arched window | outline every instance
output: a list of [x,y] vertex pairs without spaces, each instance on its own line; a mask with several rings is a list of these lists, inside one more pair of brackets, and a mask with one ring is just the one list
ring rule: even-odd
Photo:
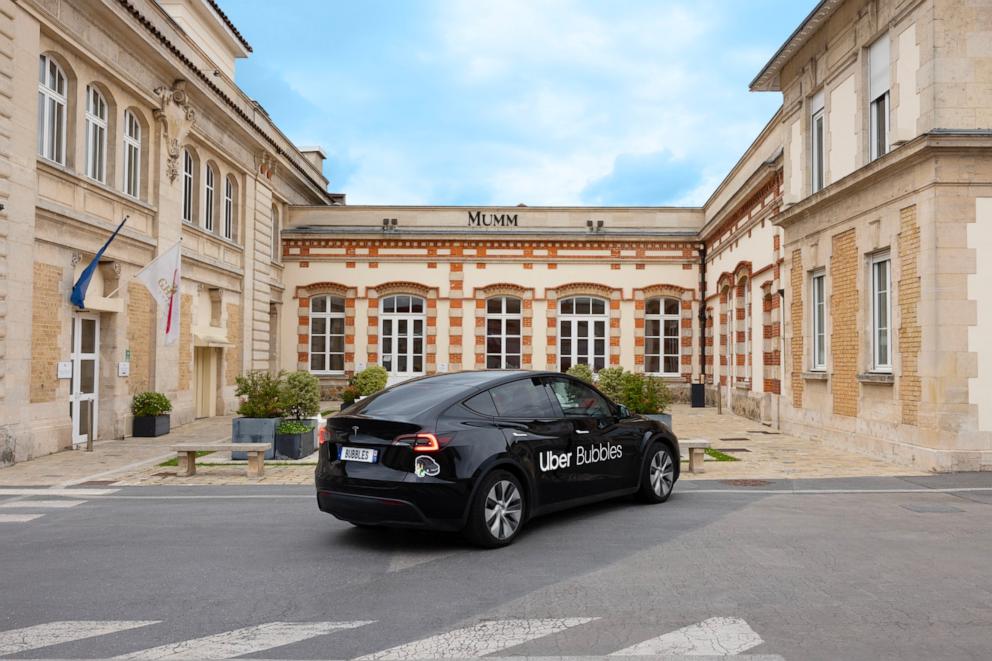
[[204,229],[210,232],[214,231],[215,186],[216,175],[213,166],[208,164],[205,171],[204,196]]
[[392,376],[414,376],[424,373],[425,327],[426,323],[425,302],[421,297],[406,294],[383,297],[380,308],[380,319],[381,357],[382,365]]
[[86,111],[85,115],[86,137],[86,173],[90,178],[105,183],[106,177],[107,130],[108,126],[107,118],[108,112],[106,100],[96,87],[90,85],[86,86]]
[[338,373],[344,371],[345,300],[341,297],[329,295],[318,295],[310,298],[310,371],[321,373]]
[[521,302],[519,298],[508,296],[499,296],[486,299],[486,369],[519,369],[521,365],[521,339],[522,325]]
[[224,219],[223,234],[224,238],[234,240],[234,228],[237,221],[236,214],[236,184],[232,175],[230,175],[225,179],[224,200]]
[[586,364],[596,372],[606,367],[607,335],[608,316],[607,304],[604,299],[586,296],[578,296],[562,299],[559,304],[559,365],[562,372],[577,364]]
[[195,162],[193,157],[188,149],[184,149],[183,154],[183,197],[182,218],[185,223],[193,223],[193,208],[194,180]]
[[67,79],[60,66],[47,55],[41,55],[39,60],[38,111],[38,153],[43,157],[65,166],[66,148],[66,125]]
[[281,255],[281,245],[280,224],[279,209],[274,203],[271,208],[272,224],[271,253],[271,260],[279,263]]
[[123,165],[123,190],[127,195],[138,198],[140,189],[141,147],[141,126],[134,112],[127,110],[124,114],[123,153],[124,160]]
[[680,301],[675,298],[651,298],[646,301],[645,308],[645,372],[655,374],[678,375],[680,364],[680,335],[681,313]]

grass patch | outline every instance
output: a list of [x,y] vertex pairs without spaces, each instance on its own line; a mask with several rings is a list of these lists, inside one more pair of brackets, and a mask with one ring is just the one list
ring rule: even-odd
[[705,449],[705,454],[711,457],[717,461],[723,462],[734,461],[739,461],[739,459],[715,449],[711,448]]
[[[160,467],[178,467],[178,456],[164,462],[157,465]],[[198,458],[213,453],[213,451],[196,451],[196,457]]]

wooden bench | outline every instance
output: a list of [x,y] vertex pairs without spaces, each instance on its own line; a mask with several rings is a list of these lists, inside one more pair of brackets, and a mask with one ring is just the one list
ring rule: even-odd
[[689,462],[689,467],[688,469],[690,473],[700,473],[704,472],[703,464],[705,456],[705,450],[712,447],[712,443],[704,439],[679,440],[680,449],[684,450],[688,450]]
[[261,477],[264,473],[264,454],[273,447],[271,443],[240,443],[200,444],[186,443],[172,446],[172,450],[176,451],[178,456],[178,477],[186,477],[194,475],[196,471],[195,461],[198,452],[227,451],[245,451],[248,457],[247,472],[247,477]]

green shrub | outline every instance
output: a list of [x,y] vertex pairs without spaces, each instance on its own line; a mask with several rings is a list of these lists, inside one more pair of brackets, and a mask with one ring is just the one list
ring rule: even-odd
[[352,385],[356,388],[361,396],[369,396],[385,388],[388,380],[388,373],[385,368],[377,365],[373,365],[363,370],[355,375],[352,381]]
[[571,376],[575,377],[587,383],[593,383],[593,374],[592,370],[588,365],[580,363],[569,368],[566,373]]
[[300,419],[316,415],[319,411],[319,383],[318,378],[306,371],[297,371],[289,374],[280,385],[280,401],[282,412],[296,419]]
[[266,371],[258,370],[245,373],[236,377],[236,386],[235,395],[242,398],[238,410],[239,415],[250,418],[273,418],[280,417],[282,413],[281,396],[281,386],[283,379],[283,372],[273,375]]
[[303,434],[311,431],[313,429],[309,425],[299,420],[287,420],[280,422],[276,429],[276,433],[282,435]]
[[622,389],[620,402],[633,412],[641,414],[655,414],[664,412],[669,406],[671,399],[667,386],[663,380],[639,373],[625,372],[622,378]]
[[131,405],[131,411],[133,416],[138,417],[155,416],[168,414],[172,409],[172,405],[168,398],[162,393],[149,391],[136,394],[133,399]]
[[601,369],[597,374],[596,384],[600,391],[615,402],[620,402],[623,391],[623,378],[625,373],[622,367],[617,366]]
[[348,386],[342,390],[340,396],[344,406],[349,406],[355,402],[361,394],[357,388],[353,386]]

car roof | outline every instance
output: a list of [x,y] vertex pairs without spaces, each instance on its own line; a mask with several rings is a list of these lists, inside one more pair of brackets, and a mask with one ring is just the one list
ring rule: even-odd
[[417,378],[397,384],[397,386],[413,382],[423,383],[427,382],[442,383],[447,386],[462,386],[466,388],[491,386],[499,383],[513,380],[523,377],[546,376],[564,376],[558,372],[523,370],[468,370],[462,371],[436,374]]

